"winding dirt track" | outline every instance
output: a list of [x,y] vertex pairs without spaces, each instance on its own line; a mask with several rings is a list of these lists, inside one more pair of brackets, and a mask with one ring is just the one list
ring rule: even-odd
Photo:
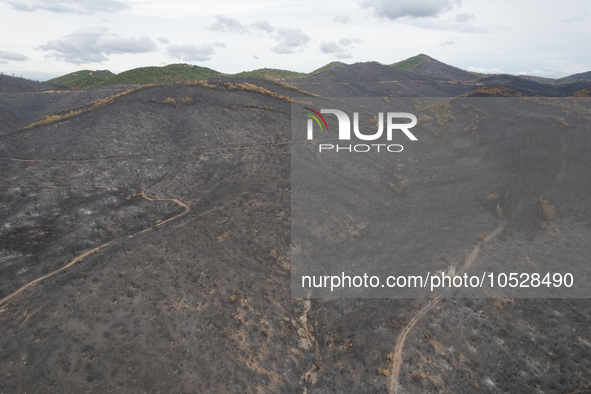
[[[436,305],[440,301],[442,296],[438,296],[427,303],[409,322],[398,336],[393,353],[393,363],[390,375],[389,392],[392,394],[397,394],[398,392],[399,375],[402,362],[402,354],[405,341],[408,335],[413,328],[423,315],[424,315]],[[488,242],[502,231],[506,224],[505,222],[485,237],[484,242],[479,242],[474,248],[466,260],[462,268],[457,274],[461,276],[473,263],[476,259],[483,243]]]
[[[0,306],[7,303],[16,296],[28,289],[34,286],[40,282],[65,270],[84,259],[86,257],[93,254],[115,242],[117,242],[125,237],[113,240],[112,240],[86,252],[78,256],[66,265],[56,270],[34,280],[25,285],[6,297],[0,300]],[[161,226],[166,223],[179,218],[189,212],[190,208],[187,204],[177,199],[171,198],[162,198],[156,195],[153,197],[148,197],[145,193],[145,188],[142,186],[140,196],[149,201],[171,201],[184,208],[184,211],[175,216],[146,229],[140,231],[127,237],[132,238]]]

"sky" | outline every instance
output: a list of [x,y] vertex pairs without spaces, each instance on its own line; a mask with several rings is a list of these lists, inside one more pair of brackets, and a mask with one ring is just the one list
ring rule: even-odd
[[198,1],[171,0],[166,2],[117,0],[0,0],[0,72],[42,81],[81,69],[108,70],[117,73],[137,67],[184,63],[208,67],[226,74],[262,68],[278,68],[301,72],[310,72],[332,61],[340,61],[348,64],[370,61],[391,64],[422,53],[459,68],[486,73],[524,74],[555,78],[591,70],[591,2],[587,0],[348,0],[341,1],[277,0],[242,1],[238,0]]

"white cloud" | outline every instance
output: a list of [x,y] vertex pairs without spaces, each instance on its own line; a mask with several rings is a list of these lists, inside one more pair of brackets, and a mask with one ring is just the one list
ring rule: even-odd
[[169,44],[170,42],[167,38],[163,37],[158,37],[157,39],[160,43],[165,44]]
[[413,0],[363,0],[360,5],[364,8],[371,8],[377,16],[387,18],[393,20],[404,17],[418,18],[431,17],[435,17],[445,12],[455,8],[461,5],[461,0],[425,0],[421,1]]
[[301,29],[285,28],[279,28],[274,38],[278,43],[270,49],[272,51],[279,54],[290,54],[295,53],[296,49],[304,46],[310,41],[310,37],[305,34]]
[[15,10],[27,12],[33,12],[38,10],[42,10],[57,13],[87,14],[104,13],[110,13],[119,12],[127,9],[128,7],[125,3],[115,0],[103,0],[99,1],[89,0],[39,0],[36,4],[30,5],[20,2],[8,2]]
[[217,21],[208,28],[213,31],[226,32],[236,32],[242,34],[244,34],[248,32],[247,28],[241,24],[241,22],[236,19],[228,17],[221,15],[215,15]]
[[186,44],[184,45],[171,45],[166,48],[168,55],[174,58],[184,61],[206,61],[211,60],[211,56],[215,53],[213,46],[209,44],[204,44],[197,46],[193,44]]
[[450,40],[446,41],[440,44],[440,46],[448,46],[453,45],[456,43],[453,41]]
[[454,17],[455,21],[459,23],[466,23],[471,20],[475,18],[475,14],[466,12],[466,13],[459,14]]
[[362,43],[362,40],[355,38],[341,38],[338,43],[344,46],[349,46],[349,45]]
[[216,42],[218,41],[212,43],[212,44],[214,47],[225,48],[228,46],[226,44],[222,42]]
[[334,54],[338,58],[342,59],[346,58],[350,58],[353,56],[335,41],[323,41],[320,45],[320,49],[322,53],[327,54]]
[[334,15],[333,20],[335,22],[343,24],[349,23],[351,19],[348,15],[344,14],[336,14],[338,15]]
[[6,65],[7,61],[23,61],[30,60],[24,55],[19,53],[11,52],[0,51],[0,58]]
[[23,3],[17,2],[7,2],[7,4],[11,5],[15,10],[27,12],[32,12],[36,11],[36,8]]
[[94,27],[90,28],[82,28],[60,39],[52,40],[37,48],[44,51],[53,51],[48,56],[71,63],[78,64],[97,62],[101,62],[109,60],[105,55],[116,54],[134,54],[152,52],[158,50],[155,44],[150,38],[143,36],[138,38],[134,37],[122,37],[108,31],[109,29],[105,27]]
[[277,29],[271,25],[268,21],[264,20],[256,20],[253,26],[256,29],[262,30],[268,33],[272,33]]

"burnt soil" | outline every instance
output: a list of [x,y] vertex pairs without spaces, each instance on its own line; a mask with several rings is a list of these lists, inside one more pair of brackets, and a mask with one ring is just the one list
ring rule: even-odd
[[[63,121],[21,130],[55,109],[42,92],[9,98],[3,118],[15,119],[0,137],[0,300],[31,281],[64,266],[84,252],[112,242],[71,267],[44,280],[0,305],[0,392],[255,393],[387,393],[389,385],[390,356],[397,337],[427,299],[291,299],[290,288],[290,103],[282,97],[304,94],[270,81],[245,81],[268,90],[226,89],[223,80],[212,87],[176,85],[150,87],[127,95],[109,104]],[[591,306],[588,299],[444,299],[418,322],[406,341],[400,373],[399,392],[576,393],[591,387]],[[324,95],[406,95],[450,97],[475,91],[477,86],[406,74],[389,74],[364,81],[363,73],[377,65],[370,64],[355,74],[303,80],[297,87]],[[512,231],[490,244],[494,250],[510,249],[512,242],[572,242],[575,229],[581,238],[578,245],[590,244],[587,199],[577,194],[577,205],[549,224],[538,219],[531,204],[531,218],[512,212]],[[539,186],[544,183],[569,205],[569,196],[560,194],[560,185],[571,186],[583,178],[589,164],[587,132],[573,148],[572,175],[555,182],[559,172],[543,172]],[[481,137],[468,133],[453,137],[493,154],[502,151],[502,134],[481,132]],[[500,186],[535,181],[515,170],[504,184],[502,174],[494,180],[508,205],[515,200],[512,188]],[[505,145],[514,161],[506,164],[532,171],[526,164],[543,166],[540,154],[532,161]],[[412,183],[403,199],[422,195],[424,179],[408,170]],[[96,96],[66,96],[56,112],[87,103]],[[498,225],[490,206],[483,202],[476,215]],[[456,253],[466,255],[478,241],[476,233]],[[445,130],[428,138],[435,144],[447,136]],[[542,140],[543,149],[550,149],[551,141]],[[40,109],[25,115],[38,102]],[[351,72],[345,66],[333,72]],[[393,78],[402,82],[378,83]]]

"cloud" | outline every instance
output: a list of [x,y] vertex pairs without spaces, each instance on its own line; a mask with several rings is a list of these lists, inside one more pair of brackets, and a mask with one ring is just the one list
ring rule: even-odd
[[244,34],[248,32],[247,28],[242,25],[238,20],[228,17],[221,15],[215,15],[217,21],[208,28],[213,31],[228,32],[236,32],[242,34]]
[[3,62],[10,61],[24,61],[29,60],[25,55],[18,53],[10,52],[0,51],[0,60],[5,61]]
[[20,11],[28,12],[32,12],[36,11],[36,8],[34,7],[29,6],[23,3],[17,2],[6,2],[13,7],[13,9]]
[[276,29],[275,27],[271,26],[269,22],[264,20],[257,20],[252,26],[256,29],[262,30],[268,33],[273,33]]
[[187,61],[206,61],[211,60],[211,56],[215,53],[213,46],[209,44],[205,44],[197,46],[193,44],[187,44],[185,45],[171,45],[166,48],[169,56],[180,60]]
[[143,36],[138,38],[134,37],[122,37],[107,31],[110,29],[103,27],[94,27],[92,28],[83,28],[58,40],[51,40],[44,45],[39,46],[38,49],[45,51],[53,51],[48,56],[71,63],[78,64],[97,62],[101,62],[109,60],[105,55],[116,54],[133,54],[151,52],[158,50],[155,44],[150,38]]
[[333,21],[338,23],[345,24],[349,22],[351,20],[349,16],[344,14],[337,14],[333,16]]
[[158,37],[157,39],[160,43],[165,44],[169,44],[170,42],[167,38],[163,37]]
[[377,16],[387,18],[393,20],[404,17],[416,18],[435,17],[460,5],[462,0],[425,0],[421,1],[411,0],[363,0],[360,5],[364,8],[371,8]]
[[322,53],[327,54],[334,54],[338,59],[350,58],[353,56],[335,41],[323,41],[320,45],[320,49]]
[[344,46],[349,46],[349,45],[362,43],[362,40],[355,38],[341,38],[338,43]]
[[225,43],[221,42],[214,42],[211,44],[215,47],[225,48],[228,46]]
[[471,20],[475,18],[475,14],[471,13],[463,13],[455,16],[455,21],[459,23],[466,23]]
[[38,10],[42,10],[57,13],[88,14],[94,14],[98,12],[106,13],[110,13],[122,11],[129,7],[124,3],[116,0],[103,0],[99,1],[89,0],[40,0],[39,2],[31,6],[20,2],[7,2],[16,10],[27,12],[33,12]]
[[501,74],[502,72],[501,70],[497,68],[493,68],[487,69],[479,67],[469,67],[468,66],[467,71],[479,73],[484,74]]
[[445,20],[427,19],[416,19],[407,23],[417,27],[425,29],[445,31],[458,31],[464,33],[481,33],[488,32],[494,29],[496,26],[487,25],[475,26],[467,22],[463,23],[459,23],[451,18]]
[[446,41],[440,44],[440,46],[446,46],[453,45],[456,43],[453,41],[450,40]]
[[8,62],[3,60],[0,60],[0,64],[8,64]]
[[258,55],[256,55],[256,54],[251,57],[256,60],[261,59]]
[[294,53],[297,48],[304,46],[310,41],[310,37],[305,34],[301,29],[285,28],[279,28],[274,38],[278,43],[269,50],[279,54],[290,54]]
[[589,18],[586,16],[577,16],[568,18],[562,20],[562,22],[569,23],[583,21],[585,21]]

